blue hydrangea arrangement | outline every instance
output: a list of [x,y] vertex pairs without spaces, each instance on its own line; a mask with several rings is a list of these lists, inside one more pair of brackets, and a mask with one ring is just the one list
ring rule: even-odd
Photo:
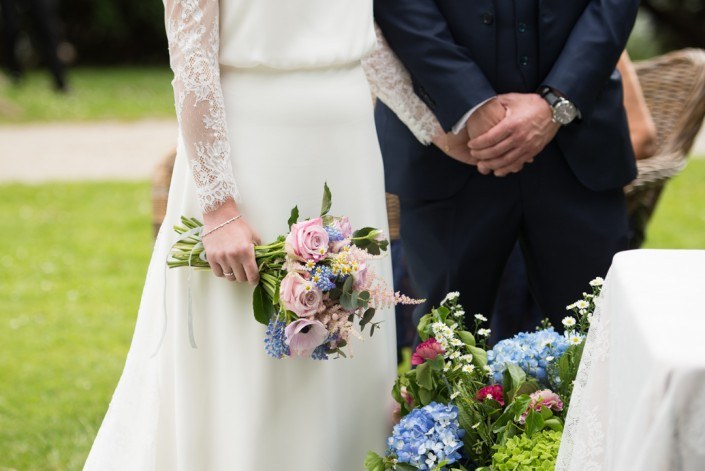
[[441,463],[451,464],[461,459],[459,451],[463,446],[462,438],[466,432],[460,426],[458,420],[458,408],[454,405],[449,405],[433,402],[426,406],[415,409],[401,420],[393,429],[393,435],[388,438],[387,456],[394,456],[398,462],[410,464],[420,470],[429,470],[434,469]]
[[571,344],[569,338],[556,332],[553,328],[549,328],[529,333],[523,332],[509,339],[502,340],[491,350],[487,352],[488,364],[492,370],[494,382],[501,383],[504,371],[507,363],[512,363],[517,365],[529,375],[546,384],[549,379],[550,364],[558,360]]

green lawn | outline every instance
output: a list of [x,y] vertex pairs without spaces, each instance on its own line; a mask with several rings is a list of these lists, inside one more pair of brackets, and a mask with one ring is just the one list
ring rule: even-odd
[[[0,470],[37,471],[80,470],[121,371],[131,336],[152,243],[150,192],[148,183],[84,183],[80,184],[0,185],[0,216],[7,226],[0,237],[2,252],[0,258]],[[694,160],[682,175],[669,185],[651,227],[648,247],[705,248],[705,160]]]
[[12,122],[16,123],[38,121],[74,121],[104,119],[132,120],[131,119],[162,117],[170,118],[174,116],[174,100],[171,85],[172,74],[168,67],[130,67],[114,68],[86,68],[72,69],[69,74],[70,94],[58,94],[53,91],[48,74],[42,71],[33,71],[28,74],[25,81],[19,86],[12,86],[8,81],[0,81],[0,123]]

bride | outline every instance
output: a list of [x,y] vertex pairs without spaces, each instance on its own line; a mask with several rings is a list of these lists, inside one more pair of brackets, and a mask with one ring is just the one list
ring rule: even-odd
[[[326,361],[273,359],[264,354],[264,327],[253,320],[251,305],[252,286],[259,280],[252,246],[285,232],[290,208],[297,203],[303,217],[318,215],[322,185],[327,181],[333,191],[335,214],[347,215],[357,226],[387,227],[382,164],[374,127],[370,90],[359,61],[376,47],[371,0],[165,0],[166,19],[179,129],[179,142],[166,217],[157,239],[144,290],[132,344],[120,382],[85,465],[86,470],[248,471],[253,470],[335,471],[360,470],[367,451],[383,449],[389,429],[390,412],[385,401],[395,376],[394,320],[392,311],[378,313],[384,321],[382,333],[354,346],[354,358]],[[165,271],[165,260],[176,235],[170,229],[182,215],[201,215],[210,234],[203,239],[212,272]],[[373,61],[371,69],[376,91],[385,90],[388,100],[427,141],[438,128],[410,89],[395,69]],[[193,331],[198,348],[190,346],[186,317],[189,286],[192,294]],[[380,260],[377,272],[391,281],[390,262]]]

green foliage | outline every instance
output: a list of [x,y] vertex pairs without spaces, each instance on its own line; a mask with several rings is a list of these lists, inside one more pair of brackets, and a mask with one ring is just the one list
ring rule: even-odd
[[0,256],[0,342],[2,349],[0,356],[0,468],[27,471],[72,471],[81,469],[121,373],[133,331],[146,270],[153,244],[149,185],[145,183],[100,183],[84,184],[0,185],[0,213],[8,225],[0,237],[3,250]]
[[115,68],[81,68],[71,70],[69,76],[71,91],[68,95],[54,93],[48,75],[42,72],[29,72],[21,86],[15,87],[0,82],[0,96],[8,103],[7,110],[0,109],[0,123],[18,123],[42,121],[129,120],[149,118],[175,118],[173,90],[170,83],[173,77],[168,67]]
[[529,470],[550,471],[554,469],[559,449],[562,432],[549,430],[530,436],[526,434],[514,436],[501,445],[495,447],[496,451],[492,460],[492,471],[498,471]]
[[64,26],[66,39],[76,47],[79,61],[83,63],[102,64],[135,63],[161,63],[166,64],[168,60],[166,36],[164,24],[164,9],[163,2],[158,0],[73,0],[60,3],[60,13]]

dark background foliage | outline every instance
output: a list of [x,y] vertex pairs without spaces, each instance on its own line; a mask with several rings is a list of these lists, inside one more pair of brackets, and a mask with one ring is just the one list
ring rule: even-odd
[[[57,8],[61,17],[63,37],[73,47],[72,62],[84,65],[155,64],[166,64],[168,59],[164,29],[163,4],[161,0],[48,0],[58,2]],[[684,47],[696,47],[705,48],[705,0],[642,0],[642,22],[649,24],[648,46],[642,55],[637,51],[637,57]],[[31,46],[33,34],[29,15],[25,14],[27,41],[23,53],[28,63],[37,62]],[[18,0],[19,5],[27,5],[27,0]]]

